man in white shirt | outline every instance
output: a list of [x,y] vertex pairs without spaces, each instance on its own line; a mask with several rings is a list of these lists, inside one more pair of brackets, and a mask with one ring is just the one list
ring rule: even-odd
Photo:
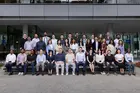
[[82,51],[82,46],[81,48],[80,46],[79,51],[76,55],[76,63],[77,75],[79,75],[79,66],[83,65],[81,66],[83,66],[83,75],[85,75],[86,66],[86,62],[84,61],[86,61],[85,57],[85,53],[83,52]]
[[65,58],[66,62],[66,75],[70,74],[69,73],[69,66],[71,65],[73,69],[73,70],[72,74],[75,75],[75,56],[72,50],[70,49],[69,49],[67,54]]
[[43,40],[45,43],[47,45],[50,38],[50,37],[47,36],[47,32],[44,32],[44,35]]
[[34,49],[35,49],[37,41],[38,43],[39,41],[39,39],[37,34],[35,34],[33,39],[32,40],[32,44]]
[[33,49],[33,45],[30,37],[28,37],[28,41],[25,42],[24,46],[25,52],[27,55],[30,54],[31,50]]
[[8,73],[9,71],[9,75],[12,75],[12,66],[16,65],[16,56],[13,51],[14,50],[10,50],[10,52],[6,57],[5,66],[7,70]]
[[56,48],[57,42],[57,38],[56,40],[55,35],[52,35],[52,44],[54,48],[55,50]]
[[118,48],[118,43],[120,39],[120,35],[118,35],[120,34],[116,35],[116,39],[114,40],[115,48]]

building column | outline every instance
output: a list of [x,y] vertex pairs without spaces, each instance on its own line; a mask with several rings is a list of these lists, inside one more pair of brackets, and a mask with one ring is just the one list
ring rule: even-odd
[[28,25],[24,25],[22,26],[23,30],[22,28],[23,34],[26,34],[28,37]]

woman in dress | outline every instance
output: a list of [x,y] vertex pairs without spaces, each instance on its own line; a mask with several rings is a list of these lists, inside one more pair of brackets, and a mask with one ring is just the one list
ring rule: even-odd
[[90,49],[89,54],[87,56],[87,61],[89,64],[90,69],[93,74],[94,74],[94,64],[95,58],[93,54],[92,49]]
[[121,40],[119,40],[117,49],[120,49],[122,55],[123,54],[124,55],[125,54],[124,45],[123,41]]
[[60,47],[62,50],[62,45],[60,40],[58,40],[55,50],[56,50],[56,54],[58,54]]
[[101,45],[101,49],[106,55],[107,46],[106,41],[107,40],[103,39]]
[[48,75],[52,75],[53,65],[55,61],[54,62],[55,58],[53,54],[53,51],[49,51],[47,58],[48,68]]
[[48,51],[53,51],[54,54],[54,48],[51,40],[51,38],[48,42],[46,49],[47,54],[50,52]]
[[78,52],[78,45],[75,40],[76,39],[72,39],[70,46],[70,47],[73,51],[74,53]]
[[67,54],[69,47],[70,47],[68,39],[65,39],[65,43],[63,49],[64,49],[64,53]]

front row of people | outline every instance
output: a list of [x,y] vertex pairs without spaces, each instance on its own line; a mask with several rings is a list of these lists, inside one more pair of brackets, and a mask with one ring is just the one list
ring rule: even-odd
[[[127,68],[129,73],[127,74],[131,75],[131,74],[135,75],[135,70],[134,72],[135,67],[133,61],[133,56],[130,52],[130,50],[127,51],[129,52],[125,54],[125,57],[122,53],[121,55],[121,50],[118,49],[116,52],[116,55],[112,55],[110,50],[107,51],[107,54],[104,54],[104,52],[99,50],[96,54],[93,54],[92,50],[90,50],[86,57],[85,52],[82,51],[82,47],[80,47],[79,50],[80,51],[76,53],[76,56],[73,52],[72,49],[69,49],[66,55],[62,52],[62,48],[59,48],[59,50],[58,54],[54,55],[53,56],[53,51],[49,51],[49,53],[47,56],[45,55],[43,50],[40,50],[39,54],[37,56],[34,51],[33,49],[30,54],[28,56],[24,53],[24,49],[21,50],[21,53],[18,54],[17,59],[16,56],[13,52],[13,50],[12,49],[8,55],[7,54],[6,61],[5,65],[7,69],[7,70],[9,73],[9,75],[12,75],[12,66],[17,66],[18,74],[19,75],[25,75],[28,70],[28,67],[31,66],[32,70],[32,75],[34,75],[35,73],[35,67],[36,65],[36,75],[42,74],[43,76],[44,74],[45,66],[47,66],[49,76],[50,75],[52,75],[54,66],[55,64],[56,70],[56,75],[59,75],[59,67],[61,67],[61,75],[64,75],[64,70],[66,65],[66,75],[69,75],[69,67],[72,67],[72,75],[75,75],[75,71],[78,76],[79,74],[79,67],[82,66],[83,70],[82,68],[83,75],[85,75],[87,63],[89,64],[89,67],[92,73],[94,74],[94,69],[96,65],[98,66],[101,74],[105,74],[105,70],[108,76],[111,68],[115,69],[114,70],[114,74],[117,74],[117,65],[119,69],[121,74],[124,75],[125,73],[125,71],[124,71],[126,64],[128,68]],[[41,70],[40,68],[41,66]]]

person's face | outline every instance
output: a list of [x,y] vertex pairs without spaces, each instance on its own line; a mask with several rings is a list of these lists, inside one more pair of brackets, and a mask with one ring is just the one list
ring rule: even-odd
[[99,38],[95,37],[95,40],[98,41],[98,39]]
[[79,48],[79,52],[82,52],[82,48]]
[[55,39],[55,35],[52,35],[52,38]]
[[40,41],[42,41],[42,37],[40,37]]
[[10,53],[13,54],[13,50],[10,50]]
[[52,51],[50,51],[50,55],[52,55]]
[[119,54],[121,54],[121,51],[119,50],[116,52]]
[[35,51],[31,50],[31,54],[34,54],[34,52]]
[[27,35],[25,34],[24,33],[23,38],[27,38]]
[[62,39],[65,37],[62,35],[59,37]]
[[65,42],[67,43],[68,41],[66,38]]
[[80,34],[76,33],[76,37],[77,36]]
[[24,53],[24,50],[22,48],[21,53]]
[[71,53],[71,49],[69,49],[68,53]]
[[40,54],[43,54],[43,50],[40,50]]
[[60,47],[59,52],[60,53],[62,53],[62,49]]
[[101,50],[97,51],[100,53],[98,54],[101,54]]
[[117,35],[117,38],[120,39],[120,35]]
[[92,35],[92,39],[94,39],[94,35]]
[[90,42],[89,38],[87,42],[90,43]]
[[52,42],[53,41],[49,40],[49,44],[52,44]]
[[67,36],[70,38],[73,36],[70,34]]
[[80,42],[82,42],[82,39],[80,39]]
[[35,38],[38,38],[38,36],[39,35],[35,34]]
[[130,50],[130,49],[128,49],[128,53],[132,52]]
[[75,40],[73,38],[72,42],[75,43]]
[[107,40],[103,39],[103,43],[104,42]]
[[44,32],[44,36],[47,36],[47,34],[48,33]]
[[61,43],[59,39],[58,44],[60,44]]
[[31,39],[32,38],[28,37],[28,41],[31,41]]
[[85,34],[84,36],[83,34],[83,38],[86,38]]

